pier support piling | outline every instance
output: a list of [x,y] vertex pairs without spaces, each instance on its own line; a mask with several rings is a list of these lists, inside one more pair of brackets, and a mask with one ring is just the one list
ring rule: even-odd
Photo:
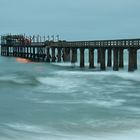
[[137,70],[137,49],[134,49],[134,69]]
[[133,48],[129,48],[128,52],[129,50],[129,54],[128,58],[129,56],[128,60],[129,62],[128,66],[128,70],[129,72],[133,72],[135,70],[134,67],[134,57],[135,59],[134,49]]
[[60,62],[61,62],[61,50],[63,49],[59,48],[57,50],[58,52],[57,57],[58,57],[57,61]]
[[55,48],[52,48],[52,62],[55,62],[56,61],[55,52]]
[[89,68],[94,68],[94,50],[95,49],[91,48],[89,50]]
[[47,48],[47,56],[46,61],[49,62],[50,62],[50,56],[51,58],[50,53],[50,48]]
[[70,62],[70,48],[63,48],[63,61],[66,62]]
[[71,56],[72,54],[71,63],[76,63],[77,59],[77,49],[76,48],[72,48],[72,52]]
[[107,52],[107,66],[110,67],[112,66],[112,49],[108,49]]
[[123,56],[124,55],[123,52],[124,51],[122,47],[120,50],[119,48],[119,68],[123,68],[124,67],[124,63]]
[[101,57],[101,49],[99,49],[101,48],[97,49],[97,63],[100,63],[101,59],[100,61]]
[[118,56],[118,48],[114,48],[113,53],[114,57],[113,55],[113,69],[114,71],[118,71],[119,69]]
[[80,66],[81,68],[85,67],[85,62],[84,53],[85,49],[84,48],[80,48]]
[[100,53],[101,54],[100,61],[100,68],[102,71],[106,70],[105,61],[106,57],[105,59],[105,48],[101,48]]

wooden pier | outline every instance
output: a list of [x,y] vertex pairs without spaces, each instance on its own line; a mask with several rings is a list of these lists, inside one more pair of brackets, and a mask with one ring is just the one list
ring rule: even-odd
[[44,62],[64,62],[71,61],[71,63],[73,63],[77,62],[77,56],[78,58],[77,52],[79,49],[80,53],[80,66],[81,68],[85,67],[85,50],[87,49],[89,52],[89,68],[95,68],[95,50],[97,50],[97,61],[100,65],[100,69],[101,71],[105,71],[107,66],[108,67],[112,67],[114,71],[118,71],[118,70],[123,68],[124,66],[124,50],[128,50],[128,71],[131,72],[135,71],[137,68],[137,50],[140,49],[140,39],[132,39],[110,40],[106,40],[84,41],[68,41],[56,40],[58,41],[44,39],[39,36],[36,37],[34,36],[25,37],[25,35],[3,35],[5,36],[1,36],[1,55],[10,57],[10,56],[14,57],[18,57],[30,59],[31,61]]

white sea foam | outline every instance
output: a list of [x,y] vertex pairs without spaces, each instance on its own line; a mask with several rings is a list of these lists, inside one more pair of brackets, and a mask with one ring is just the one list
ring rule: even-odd
[[67,74],[72,75],[89,75],[93,76],[91,75],[102,76],[115,76],[125,79],[123,80],[127,80],[140,81],[140,72],[138,71],[131,73],[123,71],[118,72],[112,71],[108,71],[104,72],[100,71],[57,71],[56,74],[61,75],[69,75]]
[[96,106],[103,107],[108,107],[106,108],[112,107],[124,105],[122,104],[125,103],[125,100],[121,99],[104,100],[99,100],[95,99],[91,100],[48,100],[38,99],[34,99],[33,101],[38,103],[49,104],[59,104],[57,105],[62,104],[92,104]]
[[43,84],[52,88],[49,89],[49,91],[57,93],[55,92],[62,92],[60,93],[65,92],[65,93],[70,92],[76,92],[74,91],[78,89],[76,88],[80,85],[78,84],[82,84],[84,81],[82,81],[79,83],[79,80],[78,79],[74,79],[74,77],[71,81],[70,79],[66,77],[67,78],[61,77],[57,77],[58,76],[54,77],[43,77],[37,78],[38,81]]
[[28,79],[23,78],[13,74],[14,75],[9,75],[5,76],[5,75],[0,77],[0,81],[8,82],[12,82],[20,84],[26,84],[30,82],[30,83],[32,82]]
[[[38,134],[40,133],[34,134],[36,133],[31,133],[25,134],[27,133],[22,133],[22,131],[12,131],[8,130],[6,131],[10,134],[9,135],[7,138],[2,136],[0,136],[0,139],[3,140],[36,140],[47,140],[45,139],[52,140],[139,140],[140,136],[140,129],[133,129],[129,131],[125,131],[119,132],[121,131],[114,133],[99,133],[96,135],[93,131],[93,134],[82,134],[82,132],[80,136],[80,134],[67,134],[63,132],[53,131],[51,131],[51,134],[47,133],[46,134],[44,133]],[[31,129],[34,132],[38,132],[38,128],[39,127],[29,126],[27,126],[24,123],[25,127],[24,129],[22,126],[20,126],[20,128],[18,123],[18,128],[16,123],[16,125],[13,124],[9,126],[15,128],[18,130],[22,130],[32,132]],[[37,130],[34,131],[34,129],[37,129]],[[20,125],[24,125],[22,124],[20,124]]]
[[128,111],[133,113],[140,114],[140,108],[139,107],[127,106],[128,107],[124,107],[122,108]]

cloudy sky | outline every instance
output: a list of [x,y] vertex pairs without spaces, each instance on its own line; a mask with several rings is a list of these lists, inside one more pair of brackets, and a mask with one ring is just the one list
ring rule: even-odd
[[102,39],[125,38],[140,38],[140,0],[0,0],[0,34],[11,33],[15,34],[15,33],[38,34],[45,35],[59,34],[62,39],[73,40],[87,40]]

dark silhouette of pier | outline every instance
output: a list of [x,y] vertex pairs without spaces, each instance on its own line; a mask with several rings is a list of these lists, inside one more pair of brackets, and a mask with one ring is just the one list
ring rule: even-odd
[[88,49],[89,53],[89,68],[95,68],[94,60],[95,56],[95,50],[97,50],[97,60],[100,65],[100,70],[105,71],[107,66],[108,67],[113,67],[114,72],[119,70],[119,69],[124,67],[124,50],[128,50],[128,71],[132,72],[136,70],[137,68],[137,52],[139,48],[140,50],[140,39],[131,39],[109,40],[105,40],[83,41],[71,41],[59,40],[59,36],[56,41],[52,40],[46,40],[44,36],[44,39],[39,36],[35,37],[36,36],[31,36],[27,37],[24,35],[5,35],[1,36],[1,55],[4,56],[11,57],[9,56],[15,57],[19,57],[29,59],[32,61],[45,62],[52,62],[71,61],[71,63],[73,63],[77,62],[77,56],[78,58],[77,52],[79,48],[80,52],[80,66],[81,68],[85,67],[85,50]]

